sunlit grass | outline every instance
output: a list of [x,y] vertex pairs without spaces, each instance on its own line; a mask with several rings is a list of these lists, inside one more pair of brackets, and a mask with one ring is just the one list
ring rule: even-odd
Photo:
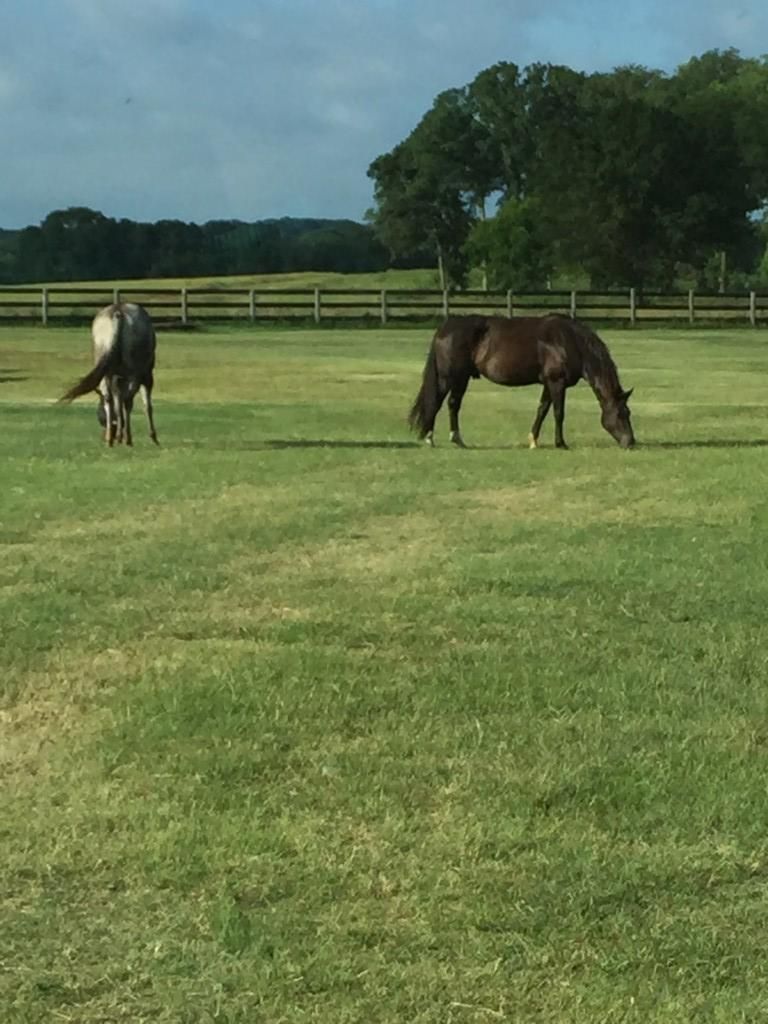
[[766,861],[768,508],[763,481],[768,439],[764,410],[766,332],[606,333],[632,401],[639,451],[624,454],[600,428],[597,403],[584,385],[569,394],[566,421],[570,453],[551,449],[551,422],[536,453],[524,447],[538,394],[473,381],[462,418],[469,451],[450,449],[443,413],[435,452],[414,444],[403,423],[421,376],[429,331],[243,331],[161,335],[156,390],[159,451],[149,443],[137,408],[134,450],[103,450],[91,401],[64,408],[51,403],[88,364],[88,331],[20,327],[0,333],[0,629],[3,935],[0,1002],[6,1021],[315,1022],[647,1021],[758,1020],[764,1011]]
[[[149,279],[113,279],[95,282],[42,282],[49,287],[84,288],[106,288],[121,287],[134,290],[165,287],[171,289],[188,288],[255,289],[296,288],[305,289],[314,287],[349,289],[384,288],[439,288],[439,276],[436,269],[390,269],[378,271],[357,273],[347,273],[324,271],[299,271],[279,273],[231,275],[209,275],[194,277],[180,277]],[[479,274],[473,272],[469,283],[478,288],[480,281]]]

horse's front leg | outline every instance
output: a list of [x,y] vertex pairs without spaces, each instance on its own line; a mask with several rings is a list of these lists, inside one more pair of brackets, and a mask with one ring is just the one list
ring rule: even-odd
[[467,447],[466,446],[461,436],[459,424],[459,414],[463,398],[467,389],[469,381],[469,377],[465,377],[452,382],[448,401],[450,424],[450,442],[461,448]]
[[555,423],[555,447],[559,449],[567,449],[568,447],[564,439],[563,432],[563,427],[565,411],[565,400],[566,386],[564,380],[556,380],[549,383],[550,393],[552,400]]
[[538,448],[538,440],[544,420],[552,404],[552,400],[547,386],[545,385],[543,389],[535,419],[528,437],[529,448],[534,449]]

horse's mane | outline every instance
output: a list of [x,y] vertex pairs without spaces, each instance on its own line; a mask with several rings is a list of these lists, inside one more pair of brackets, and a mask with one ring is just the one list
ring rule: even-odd
[[616,396],[621,392],[621,388],[617,368],[606,345],[598,335],[585,324],[576,320],[569,321],[582,356],[584,375],[591,387],[597,385]]

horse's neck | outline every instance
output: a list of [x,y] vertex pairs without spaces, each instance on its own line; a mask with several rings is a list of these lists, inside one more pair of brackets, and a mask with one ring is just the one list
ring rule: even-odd
[[601,374],[594,375],[590,374],[584,374],[587,381],[602,408],[614,404],[616,400],[616,395],[618,388],[618,381],[614,379],[609,375]]

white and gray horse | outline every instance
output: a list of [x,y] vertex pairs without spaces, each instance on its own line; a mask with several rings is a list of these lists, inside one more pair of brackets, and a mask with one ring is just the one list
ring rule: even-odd
[[62,396],[60,402],[69,402],[92,391],[97,391],[99,396],[98,418],[105,430],[104,439],[111,446],[116,442],[132,446],[131,417],[133,401],[137,391],[141,393],[149,428],[149,436],[155,444],[159,444],[153,420],[152,395],[156,342],[152,320],[144,308],[134,303],[119,303],[106,306],[93,318],[92,329],[94,367]]

